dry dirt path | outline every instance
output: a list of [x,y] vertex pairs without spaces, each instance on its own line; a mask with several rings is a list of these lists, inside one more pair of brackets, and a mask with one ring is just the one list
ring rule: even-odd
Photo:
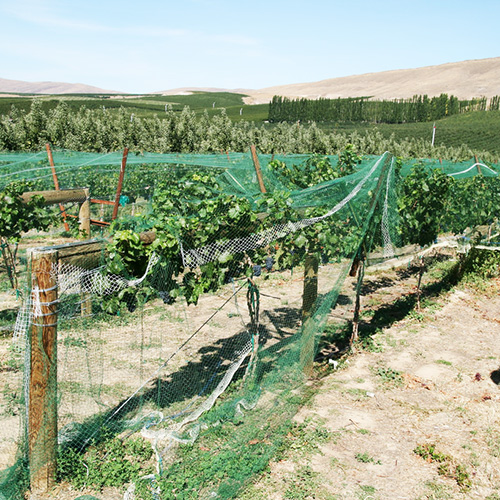
[[[314,452],[286,451],[281,459],[270,464],[269,470],[241,497],[245,499],[335,499],[340,500],[409,499],[500,499],[500,280],[495,280],[480,292],[476,287],[459,285],[429,302],[420,314],[413,311],[375,334],[369,348],[350,355],[337,369],[319,382],[319,390],[311,402],[295,418],[311,434],[311,429],[326,429],[329,436]],[[389,309],[401,293],[413,292],[414,276],[394,283],[394,272],[379,273],[366,276],[366,289],[374,292],[364,297],[365,311],[375,304]]]

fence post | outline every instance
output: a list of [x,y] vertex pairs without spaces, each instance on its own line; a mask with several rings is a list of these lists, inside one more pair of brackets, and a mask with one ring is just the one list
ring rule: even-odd
[[128,154],[129,148],[124,148],[121,165],[120,171],[115,200],[112,216],[112,220],[115,220],[117,216],[122,188]]
[[319,263],[317,255],[313,253],[308,253],[305,258],[304,269],[303,301],[302,308],[302,322],[303,326],[302,330],[303,340],[300,357],[304,372],[308,376],[312,376],[314,358],[315,342],[315,333],[314,328],[307,324],[311,316],[313,307],[318,295],[318,275]]
[[364,259],[359,261],[357,272],[357,277],[356,292],[354,313],[353,320],[352,333],[350,341],[351,345],[359,340],[359,328],[360,306],[360,300],[361,290],[364,274]]
[[[49,161],[51,168],[54,184],[55,190],[59,192],[60,188],[59,183],[56,170],[55,171],[55,166],[51,149],[49,143],[46,143],[46,148]],[[64,206],[61,202],[59,205],[63,219],[64,223],[65,230],[68,231],[70,229],[66,219],[67,218]]]
[[55,482],[57,442],[57,298],[57,279],[53,270],[58,258],[57,250],[39,251],[35,248],[29,255],[31,274],[32,306],[32,320],[29,338],[30,360],[28,407],[28,455],[30,470],[30,482],[32,491],[44,492],[51,488]]
[[251,145],[251,152],[254,165],[261,193],[265,193],[267,192],[263,181],[260,164],[256,150],[256,149],[255,145]]
[[91,237],[90,199],[89,188],[84,188],[86,198],[80,206],[79,215],[79,230],[81,235],[86,239],[90,239]]

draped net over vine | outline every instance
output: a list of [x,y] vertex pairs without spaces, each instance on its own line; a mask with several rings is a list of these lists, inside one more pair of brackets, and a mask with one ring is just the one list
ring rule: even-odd
[[[111,436],[126,440],[135,433],[141,435],[154,449],[153,470],[141,470],[128,489],[149,498],[175,498],[176,480],[188,463],[189,444],[199,439],[205,455],[190,449],[196,460],[206,460],[205,473],[185,489],[186,498],[230,498],[279,450],[281,434],[303,400],[309,362],[316,354],[325,326],[335,323],[332,313],[340,293],[353,294],[357,286],[348,275],[354,261],[360,258],[389,258],[398,253],[399,241],[396,181],[410,172],[411,162],[401,164],[389,153],[376,157],[364,157],[353,174],[301,189],[280,175],[271,163],[278,160],[288,168],[306,169],[307,155],[258,155],[263,183],[269,195],[287,191],[289,198],[281,219],[273,217],[273,204],[261,204],[262,195],[252,154],[199,155],[132,153],[128,155],[117,228],[139,231],[159,228],[158,185],[178,180],[179,199],[190,205],[191,212],[181,214],[174,207],[168,217],[195,219],[204,202],[223,193],[248,202],[255,217],[239,219],[237,228],[228,224],[202,245],[193,247],[194,234],[174,234],[179,250],[177,268],[164,254],[153,252],[139,275],[115,274],[110,267],[105,240],[90,260],[83,256],[70,262],[61,257],[49,271],[58,288],[57,307],[57,394],[52,404],[57,406],[59,453],[82,453]],[[63,151],[53,153],[60,188],[90,187],[90,197],[114,201],[123,153],[103,155]],[[0,450],[3,466],[9,465],[0,479],[0,498],[20,498],[30,472],[27,457],[27,418],[29,362],[24,362],[24,378],[18,380],[22,410],[17,434],[3,437]],[[0,154],[0,188],[15,180],[31,180],[33,190],[53,189],[53,172],[44,154]],[[26,288],[16,324],[12,350],[19,359],[30,358],[30,333],[41,317],[40,289]],[[303,265],[308,253],[300,238],[314,242],[322,264],[318,273],[318,293],[308,315],[303,315]],[[473,160],[461,163],[421,160],[427,168],[437,168],[453,178],[467,178],[480,173],[486,177],[498,177],[500,168]],[[188,304],[172,283],[224,272],[218,288]],[[202,198],[195,201],[185,173],[193,184],[204,175],[211,177]],[[91,218],[109,220],[109,207],[101,204],[93,207]],[[282,249],[292,252],[291,266],[280,266]],[[224,206],[215,205],[219,211],[211,216],[214,221],[226,215]],[[244,275],[249,264],[253,276]],[[327,157],[334,165],[339,157]],[[221,268],[230,259],[231,267]]]

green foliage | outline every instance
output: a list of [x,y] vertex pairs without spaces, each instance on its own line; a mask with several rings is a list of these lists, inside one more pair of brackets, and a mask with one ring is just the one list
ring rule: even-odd
[[72,483],[75,488],[93,487],[100,489],[105,486],[122,487],[128,483],[137,480],[140,476],[153,472],[152,467],[149,462],[154,452],[148,442],[139,437],[122,440],[116,437],[111,439],[105,439],[100,442],[89,447],[85,453],[81,453],[70,447],[63,450],[59,453],[57,464],[58,468],[57,475],[59,480],[66,480]]
[[345,149],[339,154],[338,167],[343,175],[349,175],[354,173],[356,165],[360,164],[362,160],[362,156],[356,153],[355,148],[353,144],[348,144]]
[[438,169],[428,170],[422,165],[415,165],[409,175],[404,178],[401,187],[401,193],[399,197],[399,209],[401,220],[402,240],[406,243],[415,243],[421,246],[427,245],[434,241],[442,229],[445,218],[450,187],[453,180]]
[[367,453],[366,452],[362,453],[356,453],[355,457],[357,461],[361,462],[362,463],[371,463],[379,465],[381,465],[381,461],[380,460],[376,460],[371,456]]
[[490,279],[500,276],[500,252],[486,249],[478,249],[473,246],[463,260],[462,269],[463,273],[468,276],[478,276],[484,279]]
[[[326,99],[328,98],[312,99],[303,98],[293,99],[274,95],[269,106],[269,121],[274,122],[286,121],[291,122],[304,121],[327,122],[364,122],[387,123],[400,123],[419,122],[435,120],[451,115],[479,110],[486,111],[486,98],[480,98],[464,101],[460,101],[453,95],[442,94],[431,98],[426,95],[416,95],[409,99],[379,100],[373,100],[369,97]],[[497,100],[493,98],[491,109],[497,109]]]
[[32,190],[32,184],[25,182],[15,182],[6,186],[0,194],[0,237],[10,241],[17,241],[21,237],[21,233],[32,229],[43,230],[47,229],[53,221],[53,218],[49,211],[44,207],[44,200],[42,196],[34,196],[29,202],[24,203],[21,198],[21,194]]
[[459,487],[463,490],[467,490],[473,485],[469,474],[465,466],[461,464],[456,464],[452,457],[436,450],[436,445],[429,443],[423,445],[419,445],[414,449],[414,453],[418,455],[428,462],[434,462],[438,463],[438,474],[449,477],[455,480]]
[[403,380],[402,376],[400,372],[389,367],[377,367],[375,370],[375,374],[379,377],[382,383],[386,384],[390,386],[400,386],[403,384]]
[[320,473],[314,471],[308,464],[299,468],[290,479],[288,488],[286,489],[284,498],[288,500],[305,500],[310,498],[313,493],[315,498],[326,498],[320,492],[322,488]]
[[[365,154],[381,154],[388,150],[401,157],[436,157],[455,159],[468,159],[475,153],[480,155],[483,161],[498,161],[499,149],[500,111],[476,111],[461,115],[452,115],[437,122],[436,146],[432,147],[430,138],[432,131],[425,123],[404,123],[397,125],[378,124],[376,128],[367,124],[350,125],[336,124],[333,131],[330,126],[319,127],[313,122],[307,125],[254,123],[246,119],[265,119],[265,110],[260,108],[255,116],[252,110],[254,106],[244,106],[234,101],[238,96],[227,97],[227,103],[216,96],[208,94],[204,96],[159,96],[137,99],[82,99],[60,98],[27,100],[28,104],[18,102],[0,117],[0,150],[41,150],[48,141],[56,148],[83,151],[113,151],[126,147],[139,151],[164,152],[200,152],[247,151],[250,144],[254,144],[263,152],[336,154],[350,144]],[[94,196],[99,195],[93,186],[88,186]],[[99,175],[91,180],[100,185]],[[227,111],[218,107],[219,103],[227,107]],[[217,107],[211,107],[215,99]]]
[[419,445],[414,449],[414,453],[418,455],[428,462],[435,462],[442,463],[451,459],[448,455],[447,455],[437,451],[435,444],[427,443],[423,445]]

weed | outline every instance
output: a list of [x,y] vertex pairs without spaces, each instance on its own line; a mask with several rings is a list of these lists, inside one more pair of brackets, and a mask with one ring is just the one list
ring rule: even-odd
[[500,432],[499,432],[492,428],[488,428],[486,431],[488,437],[486,442],[488,446],[491,455],[496,458],[500,457]]
[[435,361],[438,364],[442,364],[448,366],[452,366],[452,363],[448,361],[440,359],[439,359]]
[[425,319],[425,316],[423,312],[420,312],[416,310],[411,310],[408,314],[408,318],[416,321],[421,322]]
[[423,445],[418,445],[413,452],[420,456],[425,460],[431,463],[435,462],[439,463],[437,470],[438,474],[455,480],[458,486],[463,490],[469,489],[472,484],[469,474],[465,466],[460,464],[456,465],[452,457],[436,450],[435,444],[427,444]]
[[398,387],[403,385],[403,378],[400,372],[389,367],[377,367],[375,370],[375,374],[380,378],[382,383],[389,386],[394,387]]
[[452,492],[450,492],[451,488],[447,485],[432,481],[429,481],[424,484],[431,491],[430,495],[425,495],[425,497],[419,497],[419,500],[429,499],[430,500],[452,500],[454,496]]
[[79,347],[86,348],[87,346],[87,342],[85,339],[79,338],[70,337],[66,337],[63,342],[63,345],[67,347]]
[[367,498],[366,494],[367,495],[369,495],[368,499],[369,498],[377,492],[375,491],[377,491],[375,487],[368,485],[360,485],[361,494],[359,495],[363,500]]
[[291,500],[300,500],[310,498],[310,495],[319,489],[321,485],[320,482],[319,473],[313,471],[309,465],[301,468],[295,473],[291,482],[285,493],[285,498]]
[[281,450],[286,450],[293,455],[303,456],[306,454],[317,453],[319,449],[319,445],[328,442],[332,437],[331,432],[320,423],[316,421],[306,419],[303,423],[294,423],[287,434]]
[[365,389],[355,388],[349,388],[344,391],[342,391],[342,393],[346,393],[351,395],[355,397],[357,399],[355,400],[359,400],[366,397],[366,391]]
[[434,444],[426,444],[422,445],[419,445],[413,450],[415,454],[419,455],[420,457],[429,462],[434,462],[443,463],[450,459],[450,457],[442,453],[437,451]]
[[107,486],[114,486],[126,484],[142,475],[153,472],[152,467],[148,462],[152,456],[153,451],[149,443],[139,437],[125,440],[114,438],[110,440],[105,440],[98,444],[90,447],[83,455],[72,448],[67,448],[60,452],[57,463],[58,467],[57,474],[59,479],[70,481],[77,489],[89,486],[100,488]]
[[11,388],[9,384],[6,384],[2,390],[2,394],[4,401],[4,408],[3,413],[8,416],[14,416],[18,415],[21,409],[21,395],[20,391],[16,391],[15,389]]
[[358,453],[354,456],[358,462],[365,463],[373,463],[379,465],[383,464],[380,460],[376,460],[367,453],[366,452],[364,453]]

